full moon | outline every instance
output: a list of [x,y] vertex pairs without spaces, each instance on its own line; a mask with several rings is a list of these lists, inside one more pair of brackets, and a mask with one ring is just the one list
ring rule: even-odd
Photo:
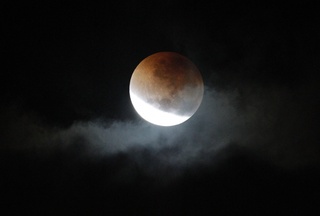
[[186,57],[174,52],[158,52],[147,57],[140,62],[133,72],[130,82],[129,90],[130,98],[134,108],[141,117],[152,124],[163,126],[171,126],[181,124],[187,120],[196,112],[200,105],[203,97],[204,88],[203,81],[201,74],[195,65]]

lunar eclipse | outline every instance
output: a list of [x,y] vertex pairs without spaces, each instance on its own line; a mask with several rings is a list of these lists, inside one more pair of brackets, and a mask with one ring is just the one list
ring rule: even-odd
[[320,17],[316,1],[283,2],[257,1],[248,2],[208,1],[125,1],[2,1],[1,50],[2,57],[0,85],[0,173],[1,215],[19,215],[48,216],[125,215],[208,216],[242,215],[251,216],[292,215],[320,215],[320,111]]
[[195,65],[187,58],[175,52],[159,52],[149,56],[141,61],[135,69],[130,80],[130,89],[129,91],[132,104],[139,115],[146,120],[151,123],[162,126],[171,126],[181,124],[190,118],[198,109],[202,101],[204,88],[201,74]]

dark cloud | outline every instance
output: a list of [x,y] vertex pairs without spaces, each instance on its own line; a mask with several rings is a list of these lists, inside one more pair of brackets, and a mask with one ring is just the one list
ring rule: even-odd
[[[317,157],[319,150],[315,128],[317,123],[315,113],[315,102],[304,97],[305,95],[296,95],[287,88],[275,87],[246,87],[245,89],[220,91],[207,87],[202,103],[198,111],[186,122],[180,125],[171,127],[159,127],[140,120],[124,121],[108,121],[104,120],[76,121],[70,127],[62,129],[57,127],[42,126],[41,121],[25,113],[7,113],[4,138],[7,144],[5,148],[19,148],[23,149],[34,148],[46,151],[54,149],[63,149],[83,143],[79,148],[84,148],[85,157],[101,157],[121,153],[131,155],[131,151],[137,152],[137,148],[154,153],[154,160],[170,166],[186,167],[191,164],[206,163],[211,163],[213,158],[231,144],[246,148],[269,161],[278,165],[293,167],[314,164],[319,162]],[[143,161],[143,157],[131,157]],[[145,161],[140,164],[150,164]]]
[[[230,204],[234,209],[239,205],[240,211],[254,214],[265,208],[265,204],[278,206],[277,211],[292,212],[292,204],[302,206],[296,210],[301,211],[308,206],[315,211],[313,204],[316,191],[313,187],[318,181],[313,169],[319,166],[317,138],[315,127],[314,115],[301,117],[301,113],[312,113],[314,108],[311,101],[300,95],[295,95],[286,88],[273,87],[267,88],[250,88],[248,85],[245,91],[233,90],[217,91],[211,88],[206,87],[203,101],[198,111],[186,122],[178,126],[168,127],[155,126],[142,120],[122,121],[108,121],[101,119],[74,122],[70,127],[64,128],[43,126],[39,117],[24,112],[14,111],[7,112],[3,124],[1,142],[6,144],[1,148],[1,173],[6,176],[2,184],[7,186],[3,193],[9,206],[15,200],[21,209],[30,209],[45,213],[68,214],[73,211],[84,215],[83,211],[123,213],[140,210],[142,214],[155,214],[161,211],[167,214],[176,214],[193,215],[197,212],[223,214]],[[265,212],[271,214],[274,208],[267,208]],[[307,184],[301,188],[297,188],[297,184]],[[231,208],[230,213],[237,211]],[[303,107],[297,106],[303,102]]]

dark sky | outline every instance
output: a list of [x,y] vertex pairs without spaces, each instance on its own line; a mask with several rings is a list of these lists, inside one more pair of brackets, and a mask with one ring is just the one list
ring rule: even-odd
[[[3,61],[1,70],[0,147],[0,190],[2,215],[20,215],[26,213],[33,215],[272,215],[304,215],[319,212],[320,180],[319,112],[320,28],[318,9],[307,1],[283,4],[275,3],[232,3],[224,1],[143,1],[117,1],[99,4],[91,2],[80,4],[54,1],[50,3],[36,2],[15,3],[8,1],[2,4],[1,24],[2,28],[1,52]],[[174,51],[186,56],[196,65],[202,74],[205,86],[204,98],[198,111],[186,123],[171,127],[161,127],[149,124],[139,117],[133,108],[129,96],[129,84],[132,72],[143,58],[160,51]]]

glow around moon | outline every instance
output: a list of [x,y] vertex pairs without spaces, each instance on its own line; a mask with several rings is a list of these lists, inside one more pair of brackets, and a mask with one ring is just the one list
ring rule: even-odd
[[203,81],[200,72],[190,60],[180,54],[172,52],[159,52],[147,57],[148,58],[143,59],[135,69],[130,80],[129,92],[132,104],[139,115],[144,119],[151,123],[162,126],[171,126],[181,124],[190,118],[197,110],[201,103],[203,95]]

